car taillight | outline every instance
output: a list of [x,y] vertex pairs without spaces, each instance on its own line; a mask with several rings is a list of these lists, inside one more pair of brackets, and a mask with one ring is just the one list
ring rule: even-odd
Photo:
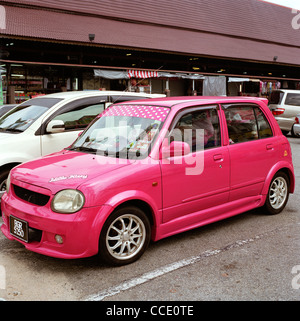
[[295,124],[299,124],[299,118],[297,117],[295,117]]
[[282,114],[286,111],[285,110],[284,108],[275,108],[277,109],[272,110],[272,114],[275,116],[277,116]]

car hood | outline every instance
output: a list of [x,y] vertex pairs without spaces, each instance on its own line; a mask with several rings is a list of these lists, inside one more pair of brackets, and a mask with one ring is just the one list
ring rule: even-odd
[[18,133],[12,133],[0,132],[0,143],[5,142],[3,143],[7,143],[10,140],[14,140],[16,139],[16,135],[20,134]]
[[63,152],[56,153],[24,163],[16,167],[13,171],[13,179],[48,189],[54,194],[60,190],[70,188],[75,189],[80,185],[99,176],[106,174],[128,165],[132,164],[132,160],[119,159],[96,155],[70,151],[61,151]]

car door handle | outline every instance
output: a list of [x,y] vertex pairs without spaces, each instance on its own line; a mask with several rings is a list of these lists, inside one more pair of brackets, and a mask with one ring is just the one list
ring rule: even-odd
[[266,147],[267,150],[271,150],[274,149],[274,145],[272,144],[267,144]]
[[213,156],[214,161],[223,161],[223,155],[221,154],[217,154]]

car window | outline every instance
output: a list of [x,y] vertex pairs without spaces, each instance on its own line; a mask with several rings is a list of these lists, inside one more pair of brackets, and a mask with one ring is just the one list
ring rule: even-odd
[[263,113],[259,108],[254,108],[256,118],[258,127],[258,132],[259,138],[263,138],[272,137],[273,135],[273,133],[270,125],[266,117]]
[[288,93],[285,101],[285,104],[288,105],[300,106],[300,94],[290,93]]
[[193,111],[187,113],[182,116],[176,124],[170,135],[171,139],[169,140],[182,141],[187,142],[190,146],[191,151],[193,152],[209,148],[220,146],[221,142],[220,135],[220,129],[219,120],[216,108],[212,108],[206,109],[201,108],[201,110]]
[[284,92],[280,91],[273,91],[271,94],[271,95],[269,99],[269,104],[280,104],[284,95]]
[[152,145],[156,138],[169,112],[169,108],[147,105],[112,105],[93,121],[86,131],[77,139],[69,149],[81,152],[92,153],[109,157],[113,157],[127,159],[143,158],[147,157]]
[[0,119],[0,130],[10,132],[22,132],[26,130],[30,126],[42,115],[62,99],[48,98],[34,98],[23,103],[6,114]]
[[257,107],[249,106],[235,106],[233,107],[229,107],[225,109],[225,115],[226,117],[230,144],[250,141],[268,137],[271,137],[273,134],[270,126],[265,116],[261,110]]
[[116,103],[129,101],[136,100],[146,99],[149,97],[137,96],[130,96],[118,95],[114,95],[116,96],[111,96],[111,102]]
[[65,126],[65,130],[78,130],[83,129],[97,116],[103,111],[105,107],[105,103],[101,103],[97,104],[80,106],[70,111],[58,115],[52,120],[61,120],[64,122]]

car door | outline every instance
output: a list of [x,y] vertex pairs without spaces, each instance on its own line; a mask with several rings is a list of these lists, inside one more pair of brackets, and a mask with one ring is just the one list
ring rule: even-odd
[[[106,100],[100,97],[94,97],[91,99],[82,99],[62,107],[48,118],[43,124],[41,132],[42,132],[41,139],[41,151],[43,156],[64,149],[73,143],[78,136],[78,134],[86,128],[92,120],[104,110],[105,106]],[[62,132],[54,133],[47,133],[47,125],[54,120],[59,120],[64,122],[64,129]]]
[[163,194],[163,222],[167,222],[174,219],[216,206],[228,201],[229,191],[229,159],[227,146],[222,147],[220,130],[219,113],[217,106],[210,106],[205,108],[201,107],[185,111],[179,114],[176,118],[171,129],[168,137],[169,141],[184,141],[188,143],[190,147],[190,153],[183,156],[171,157],[167,159],[162,159],[161,163]]
[[274,135],[268,120],[260,106],[256,104],[234,104],[223,106],[224,108],[228,131],[229,141],[228,147],[231,163],[230,188],[230,201],[258,195],[260,194],[267,175],[271,167],[275,164],[278,151],[278,146],[277,139]]

